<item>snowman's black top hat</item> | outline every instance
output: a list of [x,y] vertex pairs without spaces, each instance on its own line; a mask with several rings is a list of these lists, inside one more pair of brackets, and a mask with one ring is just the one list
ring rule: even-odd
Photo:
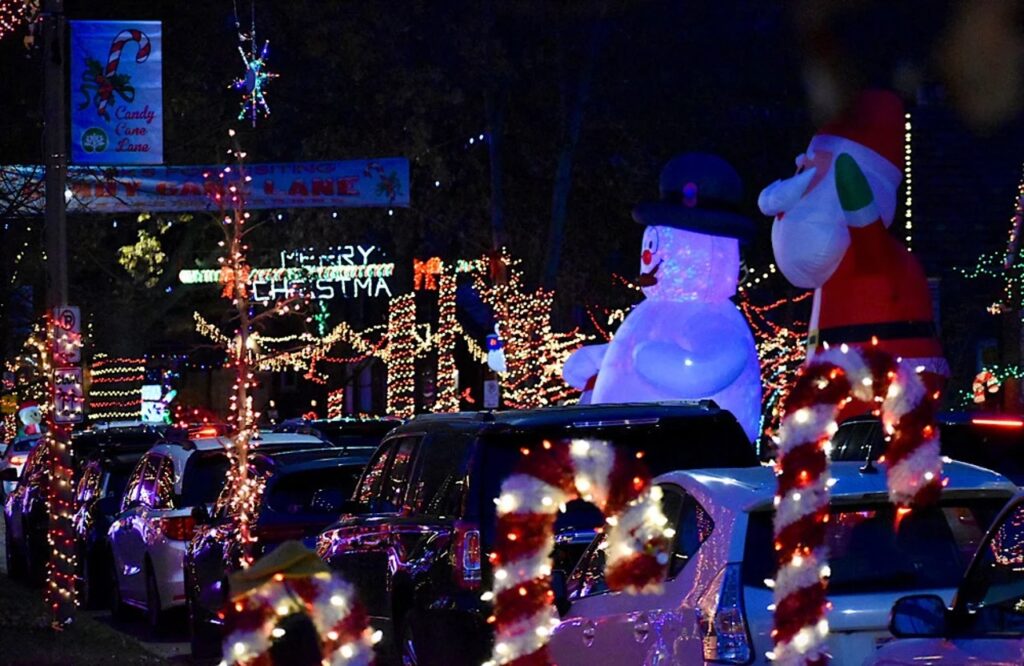
[[739,212],[743,193],[743,185],[739,175],[729,163],[715,155],[695,152],[682,154],[671,159],[662,169],[659,182],[660,200],[640,203],[633,210],[633,217],[638,223],[650,226],[664,226],[689,230],[710,235],[749,240],[754,232],[754,221]]

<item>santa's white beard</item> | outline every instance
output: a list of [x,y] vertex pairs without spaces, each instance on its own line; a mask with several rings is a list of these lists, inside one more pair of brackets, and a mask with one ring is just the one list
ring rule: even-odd
[[785,211],[782,219],[776,218],[772,228],[772,244],[777,265],[785,277],[795,286],[810,289],[820,287],[829,279],[838,266],[850,244],[850,236],[835,187],[834,174],[830,172],[814,189],[803,197],[789,210]]

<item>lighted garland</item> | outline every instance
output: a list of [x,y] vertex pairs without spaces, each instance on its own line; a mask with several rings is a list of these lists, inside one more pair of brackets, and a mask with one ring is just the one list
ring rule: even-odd
[[829,511],[830,480],[827,447],[841,408],[853,399],[877,403],[889,442],[884,456],[890,500],[903,507],[926,505],[936,501],[943,486],[938,427],[935,421],[936,395],[930,395],[912,366],[876,349],[849,349],[844,346],[814,356],[801,370],[788,396],[782,421],[776,470],[779,485],[775,496],[774,543],[778,568],[772,586],[774,590],[774,651],[768,657],[785,666],[819,665],[827,663],[827,583],[829,574],[826,534]]
[[515,472],[503,482],[497,504],[497,523],[494,551],[489,557],[494,569],[494,590],[483,597],[494,600],[495,642],[491,664],[550,664],[546,646],[552,629],[558,624],[550,583],[555,518],[561,507],[579,497],[596,505],[606,516],[607,541],[605,579],[610,589],[638,593],[657,592],[666,574],[673,531],[661,509],[661,489],[651,485],[650,477],[640,455],[633,455],[600,441],[566,440],[525,449]]
[[306,614],[312,621],[321,639],[323,664],[330,666],[365,666],[374,662],[373,645],[380,640],[381,633],[370,628],[365,609],[356,600],[354,588],[338,576],[327,573],[319,573],[308,577],[291,578],[278,574],[270,581],[235,601],[225,617],[226,633],[222,663],[243,666],[270,663],[268,652],[274,639],[284,636],[285,632],[279,625],[285,618],[297,614]]
[[411,417],[415,410],[415,340],[413,334],[416,322],[415,313],[415,295],[411,293],[393,298],[390,305],[388,324],[389,354],[387,390],[387,413],[401,418]]
[[110,420],[140,418],[142,398],[141,388],[145,379],[145,371],[147,360],[143,358],[110,357],[101,353],[95,355],[90,371],[92,385],[89,392],[89,419],[94,422]]

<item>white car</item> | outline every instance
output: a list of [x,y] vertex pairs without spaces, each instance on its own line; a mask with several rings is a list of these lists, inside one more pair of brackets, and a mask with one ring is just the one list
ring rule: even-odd
[[[14,468],[19,478],[29,454],[41,440],[41,438],[33,439],[22,439],[14,441],[8,444],[2,454],[0,454],[0,471],[9,468]],[[3,481],[0,497],[5,497],[13,491],[17,485],[17,481]]]
[[[561,666],[677,664],[770,664],[767,654],[772,648],[772,593],[767,584],[775,575],[772,523],[776,478],[771,468],[677,471],[656,478],[664,492],[664,509],[677,533],[669,580],[658,594],[640,596],[606,591],[603,577],[604,557],[599,538],[591,545],[568,580],[568,607],[550,642],[553,660]],[[862,470],[862,463],[838,462],[832,464],[832,502],[827,541],[831,554],[829,646],[834,666],[860,665],[879,645],[891,639],[888,629],[889,611],[897,598],[913,592],[933,593],[949,600],[992,519],[1013,495],[1016,487],[1003,476],[982,468],[951,461],[944,466],[949,482],[938,507],[898,514],[887,498],[884,465]]]
[[952,609],[948,611],[943,599],[925,595],[917,595],[901,598],[893,608],[891,628],[898,639],[884,646],[864,666],[1005,666],[1024,663],[1024,494],[1020,494],[1001,514],[986,537],[957,592]]
[[[185,602],[183,558],[187,543],[192,537],[195,527],[191,509],[200,505],[212,505],[223,488],[228,464],[226,449],[233,443],[227,437],[161,443],[151,448],[140,460],[129,479],[121,505],[121,510],[112,523],[108,533],[112,548],[115,585],[112,596],[113,610],[118,614],[128,605],[144,610],[151,629],[158,630],[164,612]],[[325,446],[323,440],[313,436],[293,434],[261,434],[256,450],[291,448],[316,448]]]

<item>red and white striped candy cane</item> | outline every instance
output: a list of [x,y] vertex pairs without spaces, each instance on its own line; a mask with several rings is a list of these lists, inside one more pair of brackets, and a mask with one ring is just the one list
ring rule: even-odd
[[829,461],[826,447],[837,426],[835,420],[842,407],[853,399],[878,403],[889,441],[885,454],[889,498],[899,506],[921,506],[936,501],[944,484],[935,414],[937,395],[931,395],[910,365],[874,348],[848,349],[844,346],[814,356],[803,366],[786,400],[776,466],[778,482],[774,528],[777,571],[774,586],[774,661],[787,666],[826,665],[828,553],[826,547],[826,531],[829,509]]
[[[104,70],[104,77],[109,78],[115,74],[118,68],[122,52],[126,44],[130,42],[136,42],[139,46],[136,56],[136,62],[141,63],[147,60],[151,52],[151,43],[149,37],[144,33],[135,29],[128,29],[120,31],[111,43],[106,66]],[[101,115],[105,115],[105,109],[112,97],[100,99],[98,110]]]
[[582,440],[546,442],[532,449],[524,449],[524,455],[515,472],[502,485],[498,506],[498,517],[494,551],[489,558],[494,567],[495,643],[491,664],[539,665],[551,663],[546,648],[552,628],[558,624],[550,583],[552,565],[550,553],[554,545],[553,529],[557,513],[566,502],[579,498],[592,502],[605,513],[607,524],[606,581],[610,589],[634,592],[656,591],[665,578],[669,554],[668,521],[660,509],[661,488],[652,487],[647,469],[638,455],[615,449],[606,442]]

